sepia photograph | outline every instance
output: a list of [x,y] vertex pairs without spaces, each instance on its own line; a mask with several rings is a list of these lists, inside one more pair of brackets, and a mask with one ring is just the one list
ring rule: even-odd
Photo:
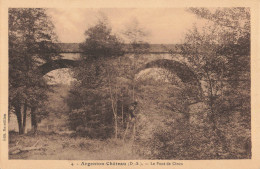
[[251,84],[250,61],[251,13],[248,7],[213,8],[209,7],[192,7],[188,8],[25,8],[8,8],[8,53],[9,57],[8,70],[8,159],[37,160],[206,160],[229,159],[252,159],[251,128]]

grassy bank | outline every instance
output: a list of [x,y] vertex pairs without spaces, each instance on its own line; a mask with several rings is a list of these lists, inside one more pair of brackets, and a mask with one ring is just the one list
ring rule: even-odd
[[91,160],[119,160],[142,159],[132,151],[131,143],[125,143],[120,140],[111,139],[105,140],[95,140],[86,138],[76,137],[71,137],[68,135],[59,135],[55,133],[47,133],[41,132],[34,136],[29,134],[21,136],[11,132],[9,135],[9,150],[17,146],[26,147],[30,147],[37,143],[37,147],[41,147],[41,149],[21,152],[17,154],[10,154],[8,159],[21,159],[44,160]]

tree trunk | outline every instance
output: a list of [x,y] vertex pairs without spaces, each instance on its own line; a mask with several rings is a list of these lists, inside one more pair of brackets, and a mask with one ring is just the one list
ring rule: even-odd
[[115,115],[115,139],[117,139],[118,135],[118,130],[117,119],[117,115]]
[[37,127],[38,123],[37,125],[36,112],[36,108],[34,107],[32,108],[31,109],[31,120],[32,130],[34,134],[37,132]]
[[18,125],[19,132],[20,136],[22,134],[24,134],[24,132],[22,122],[21,106],[22,105],[19,105],[21,104],[15,106],[15,113],[17,117]]
[[125,132],[123,137],[123,141],[124,141],[127,134],[127,133],[129,126],[129,122],[127,122],[127,124]]
[[135,123],[134,122],[133,127],[132,139],[133,143],[135,141],[136,129]]
[[27,109],[27,105],[25,102],[23,112],[23,133],[25,133],[26,125]]
[[124,113],[123,104],[123,100],[121,106],[122,119],[122,127],[124,123]]
[[[109,78],[108,81],[109,85],[109,89],[111,104],[112,109],[114,117],[114,121],[115,135],[116,140],[118,136],[118,132],[117,127],[118,129],[117,122],[117,105],[116,101],[117,103],[117,98],[114,98],[112,92],[112,88],[110,80],[110,76],[108,73]],[[116,95],[117,97],[117,92]]]
[[133,94],[132,92],[133,101],[135,101],[135,85],[133,81]]
[[213,109],[213,103],[214,105],[213,100],[213,88],[211,79],[208,72],[206,71],[208,82],[209,80],[209,90],[208,88],[209,92],[209,97],[208,95],[209,99],[209,103],[211,111],[212,115],[213,114],[215,113]]
[[[223,148],[223,152],[219,152],[221,153],[223,153],[230,151],[229,150],[227,139],[225,135],[223,133],[218,127],[217,124],[218,126],[216,116],[214,113],[210,115],[210,120],[212,123],[212,130],[216,138],[215,140],[215,144],[219,146],[222,146]],[[221,156],[221,154],[220,155],[217,151],[216,154],[216,156],[219,157]]]

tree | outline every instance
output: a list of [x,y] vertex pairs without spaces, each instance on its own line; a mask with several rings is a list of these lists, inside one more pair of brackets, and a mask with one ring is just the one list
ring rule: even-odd
[[[103,18],[94,26],[90,28],[85,32],[86,38],[85,42],[81,44],[81,48],[84,52],[81,57],[82,63],[80,66],[74,69],[74,75],[78,82],[74,84],[72,91],[71,89],[72,99],[76,93],[81,95],[81,101],[78,103],[69,100],[70,107],[73,109],[75,115],[80,111],[86,119],[85,120],[86,124],[81,123],[87,131],[85,134],[89,136],[93,136],[94,130],[101,135],[96,137],[108,137],[110,133],[114,132],[116,139],[118,136],[118,105],[120,92],[118,80],[119,72],[117,69],[118,65],[118,58],[123,55],[123,44],[117,36],[112,34],[112,30],[109,26],[106,18]],[[113,130],[110,128],[113,119],[114,130]]]
[[200,78],[206,82],[208,91],[206,95],[208,96],[208,102],[211,108],[211,111],[213,111],[214,102],[219,99],[224,99],[227,95],[224,96],[225,92],[224,89],[228,89],[235,88],[239,90],[241,82],[250,84],[250,12],[248,8],[230,8],[216,9],[213,12],[208,9],[202,8],[191,8],[190,11],[203,18],[210,20],[209,26],[204,27],[201,32],[195,27],[186,37],[186,44],[183,49],[183,53],[189,60],[200,76]]
[[218,8],[213,11],[205,8],[190,8],[189,10],[194,13],[198,16],[206,19],[212,22],[216,28],[218,34],[218,39],[219,39],[217,43],[219,44],[217,51],[217,55],[224,55],[228,61],[228,69],[225,76],[227,77],[231,77],[235,80],[239,80],[238,77],[245,72],[250,72],[250,8],[236,7],[238,8]]
[[[186,36],[185,43],[182,48],[182,54],[187,59],[198,76],[203,85],[204,91],[204,102],[208,105],[209,109],[208,113],[215,139],[215,143],[221,145],[223,152],[229,152],[227,137],[230,133],[222,132],[224,130],[223,126],[229,124],[236,111],[238,111],[246,117],[246,126],[250,126],[250,98],[250,17],[250,12],[248,8],[219,8],[210,10],[205,8],[190,8],[189,10],[198,16],[208,20],[208,24],[201,29],[195,26],[193,28]],[[215,155],[219,155],[217,151]]]
[[98,60],[115,57],[122,56],[123,52],[122,47],[122,43],[119,38],[115,35],[113,35],[111,31],[112,31],[108,23],[107,18],[104,17],[98,21],[97,25],[94,26],[88,29],[85,33],[86,38],[85,42],[81,44],[81,49],[83,50],[84,54],[82,55],[82,59],[87,59]]
[[128,72],[132,81],[132,94],[133,100],[136,100],[135,95],[135,78],[136,70],[138,66],[137,63],[137,59],[139,59],[141,55],[147,52],[147,51],[150,47],[149,43],[146,40],[148,34],[149,33],[142,28],[141,27],[137,19],[135,17],[132,21],[127,27],[123,34],[124,34],[125,37],[128,43],[129,43],[127,47],[129,52],[133,54],[133,58],[131,66],[132,68],[131,67],[132,72],[130,73]]
[[57,56],[56,47],[52,42],[56,41],[56,37],[53,31],[54,27],[50,19],[46,13],[46,9],[32,8],[9,8],[9,33],[8,31],[9,38],[9,101],[10,107],[13,107],[19,124],[19,134],[23,134],[25,131],[26,119],[28,108],[31,108],[32,124],[35,129],[37,128],[37,123],[36,110],[41,107],[46,99],[46,91],[49,88],[45,80],[36,70],[37,66],[47,61],[50,61]]

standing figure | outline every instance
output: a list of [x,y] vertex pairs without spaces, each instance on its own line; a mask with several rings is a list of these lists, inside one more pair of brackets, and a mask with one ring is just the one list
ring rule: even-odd
[[123,139],[124,141],[126,136],[127,136],[128,130],[131,130],[132,128],[132,140],[134,141],[136,130],[135,126],[136,118],[136,108],[138,103],[136,102],[134,102],[130,104],[129,109],[127,116],[127,124]]

